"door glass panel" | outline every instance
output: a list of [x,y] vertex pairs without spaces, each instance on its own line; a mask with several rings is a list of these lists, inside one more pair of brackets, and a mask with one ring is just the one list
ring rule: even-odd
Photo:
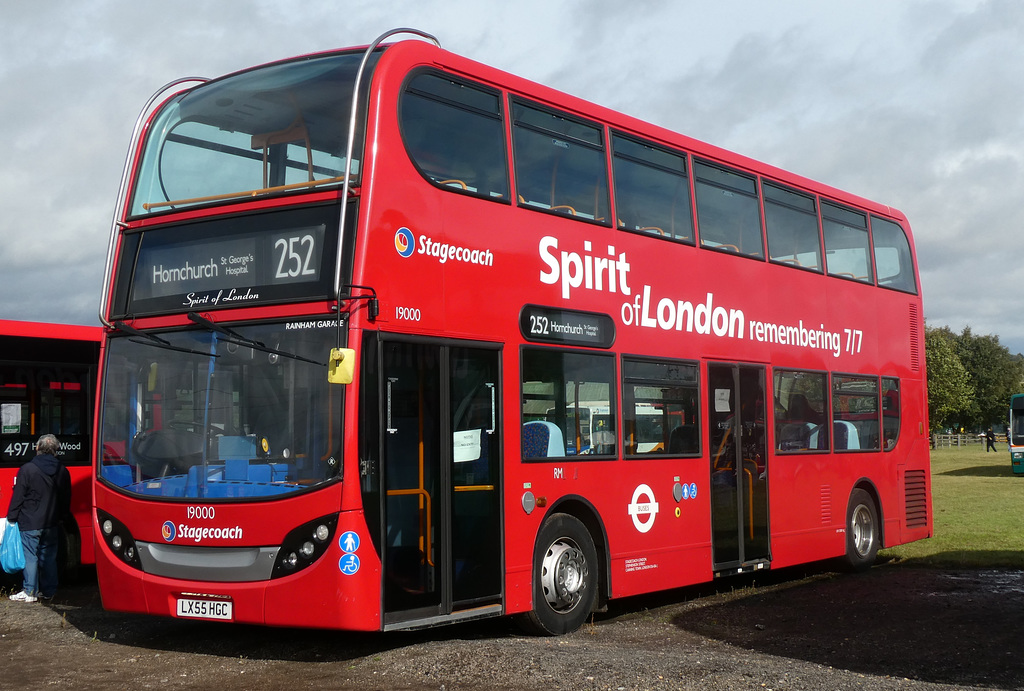
[[768,532],[766,425],[765,373],[762,367],[740,367],[739,371],[742,431],[740,436],[742,447],[743,470],[740,482],[744,511],[740,518],[742,529],[741,540],[744,546],[742,558],[745,563],[769,557]]
[[715,565],[740,561],[738,517],[742,510],[739,502],[737,467],[737,387],[731,367],[710,365],[708,378],[709,384],[709,432],[710,448],[712,520],[714,559]]
[[737,566],[769,558],[767,491],[767,460],[765,430],[765,409],[764,368],[723,365],[709,365],[709,424],[712,518],[714,561],[716,567]]
[[439,557],[437,536],[439,514],[440,460],[439,414],[440,408],[440,365],[437,348],[419,344],[387,343],[384,347],[385,465],[384,469],[386,486],[385,609],[389,611],[413,609],[440,605],[440,593],[438,573]]
[[451,469],[452,485],[452,566],[453,600],[457,603],[499,595],[501,588],[501,550],[499,508],[499,439],[497,427],[498,379],[497,352],[472,350],[467,348],[452,348],[451,353],[450,391],[451,401],[450,408],[452,439]]

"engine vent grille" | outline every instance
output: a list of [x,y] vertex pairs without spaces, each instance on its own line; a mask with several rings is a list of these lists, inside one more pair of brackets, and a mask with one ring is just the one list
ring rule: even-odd
[[926,527],[928,521],[926,485],[926,476],[924,470],[908,470],[905,474],[905,510],[907,527],[911,528]]

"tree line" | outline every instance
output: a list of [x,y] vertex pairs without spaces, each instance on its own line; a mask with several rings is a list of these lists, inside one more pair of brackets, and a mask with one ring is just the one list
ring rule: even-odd
[[975,431],[1004,426],[1008,416],[1009,399],[1012,394],[1024,392],[1024,355],[1011,353],[994,335],[974,335],[968,326],[958,335],[946,326],[935,328],[925,327],[929,419],[932,432],[946,429]]

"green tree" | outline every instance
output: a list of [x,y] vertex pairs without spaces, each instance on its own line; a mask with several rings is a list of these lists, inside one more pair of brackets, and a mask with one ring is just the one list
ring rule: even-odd
[[960,361],[969,374],[974,396],[966,418],[965,423],[975,429],[984,429],[992,425],[1005,422],[1010,394],[1017,393],[1024,371],[1024,363],[1021,358],[1010,353],[1005,346],[1000,345],[998,337],[993,335],[974,335],[968,326],[956,339],[956,351]]
[[970,375],[958,356],[957,349],[957,336],[946,327],[938,328],[926,328],[925,337],[927,372],[929,420],[932,431],[949,427],[959,427],[961,423],[970,413],[974,400],[974,390],[971,384]]

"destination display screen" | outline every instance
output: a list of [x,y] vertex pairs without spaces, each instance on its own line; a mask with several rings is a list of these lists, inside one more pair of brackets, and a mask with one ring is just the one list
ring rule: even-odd
[[295,300],[327,298],[333,283],[333,265],[336,255],[337,207],[291,210],[147,230],[140,236],[126,312],[136,314],[220,309]]
[[613,319],[605,314],[555,308],[528,304],[523,307],[520,316],[520,328],[523,337],[526,341],[605,348],[610,348],[615,342],[615,327]]

